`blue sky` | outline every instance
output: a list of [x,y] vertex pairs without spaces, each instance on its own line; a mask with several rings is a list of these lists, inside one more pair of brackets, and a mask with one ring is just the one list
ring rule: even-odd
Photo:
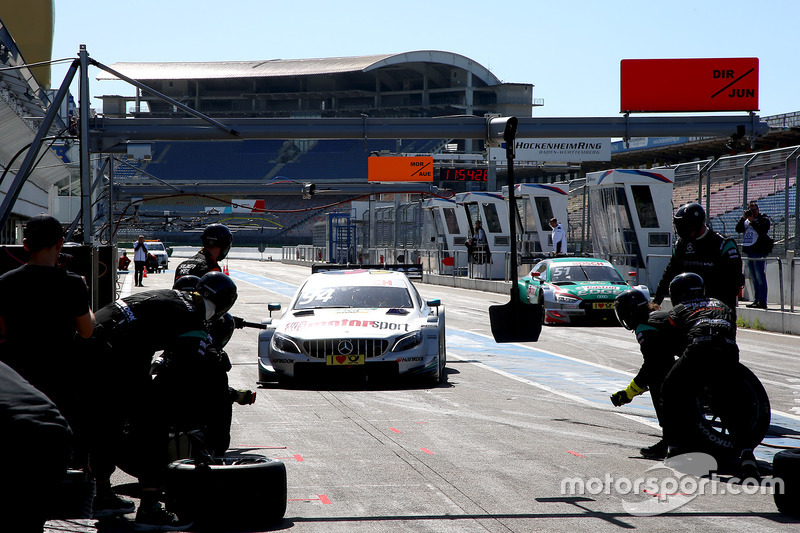
[[[795,29],[800,13],[800,2],[793,0],[766,0],[759,2],[736,0],[673,0],[667,2],[564,0],[534,0],[433,2],[412,0],[401,2],[303,0],[295,2],[265,0],[193,1],[179,0],[139,1],[56,0],[53,58],[76,57],[80,44],[86,44],[91,57],[107,65],[122,61],[224,61],[310,58],[395,53],[426,49],[443,50],[464,55],[487,67],[504,82],[534,83],[534,97],[543,98],[546,106],[535,109],[535,117],[615,116],[619,114],[619,67],[621,59],[719,57],[758,57],[760,70],[759,100],[762,116],[800,111],[800,48]],[[90,70],[91,95],[134,94],[133,88],[124,83],[96,81],[97,69]],[[64,65],[53,67],[53,85],[58,87],[67,69]]]

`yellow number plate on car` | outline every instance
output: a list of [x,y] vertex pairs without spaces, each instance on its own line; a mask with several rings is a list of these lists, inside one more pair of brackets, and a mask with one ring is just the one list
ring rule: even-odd
[[326,365],[336,366],[365,365],[365,354],[352,354],[347,356],[343,355],[330,355],[326,356]]
[[608,302],[595,302],[592,304],[592,308],[595,309],[613,309],[614,307],[614,303],[615,302],[612,301]]

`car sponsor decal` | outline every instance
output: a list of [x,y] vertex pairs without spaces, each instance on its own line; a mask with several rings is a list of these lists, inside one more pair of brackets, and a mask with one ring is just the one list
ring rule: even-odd
[[301,321],[289,322],[285,324],[284,331],[288,332],[305,330],[310,328],[337,327],[357,327],[372,328],[380,330],[393,331],[409,331],[409,324],[385,321],[365,320],[355,320],[343,318],[339,320],[307,321]]
[[579,296],[590,296],[613,295],[627,288],[626,286],[583,286],[570,291]]
[[559,262],[553,264],[552,267],[570,267],[591,266],[609,266],[609,263],[599,262]]

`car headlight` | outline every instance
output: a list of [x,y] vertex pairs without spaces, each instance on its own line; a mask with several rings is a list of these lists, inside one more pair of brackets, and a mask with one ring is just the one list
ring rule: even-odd
[[561,293],[559,294],[555,294],[555,301],[559,303],[578,303],[581,299],[565,293]]
[[390,351],[396,352],[408,350],[417,346],[421,344],[422,340],[422,335],[421,331],[418,331],[402,337],[398,339]]
[[297,343],[291,338],[285,335],[279,333],[275,333],[272,339],[273,347],[276,350],[288,353],[293,353],[300,354],[301,351]]

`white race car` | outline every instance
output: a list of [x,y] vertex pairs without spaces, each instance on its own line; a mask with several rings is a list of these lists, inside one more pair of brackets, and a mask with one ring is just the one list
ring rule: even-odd
[[[289,306],[280,318],[266,321],[267,329],[259,333],[259,382],[305,378],[331,381],[353,375],[386,377],[407,376],[436,384],[444,381],[446,360],[445,343],[445,310],[439,299],[424,301],[405,273],[388,270],[359,269],[323,271],[312,274],[298,290]],[[270,311],[280,310],[280,304],[270,304]]]

